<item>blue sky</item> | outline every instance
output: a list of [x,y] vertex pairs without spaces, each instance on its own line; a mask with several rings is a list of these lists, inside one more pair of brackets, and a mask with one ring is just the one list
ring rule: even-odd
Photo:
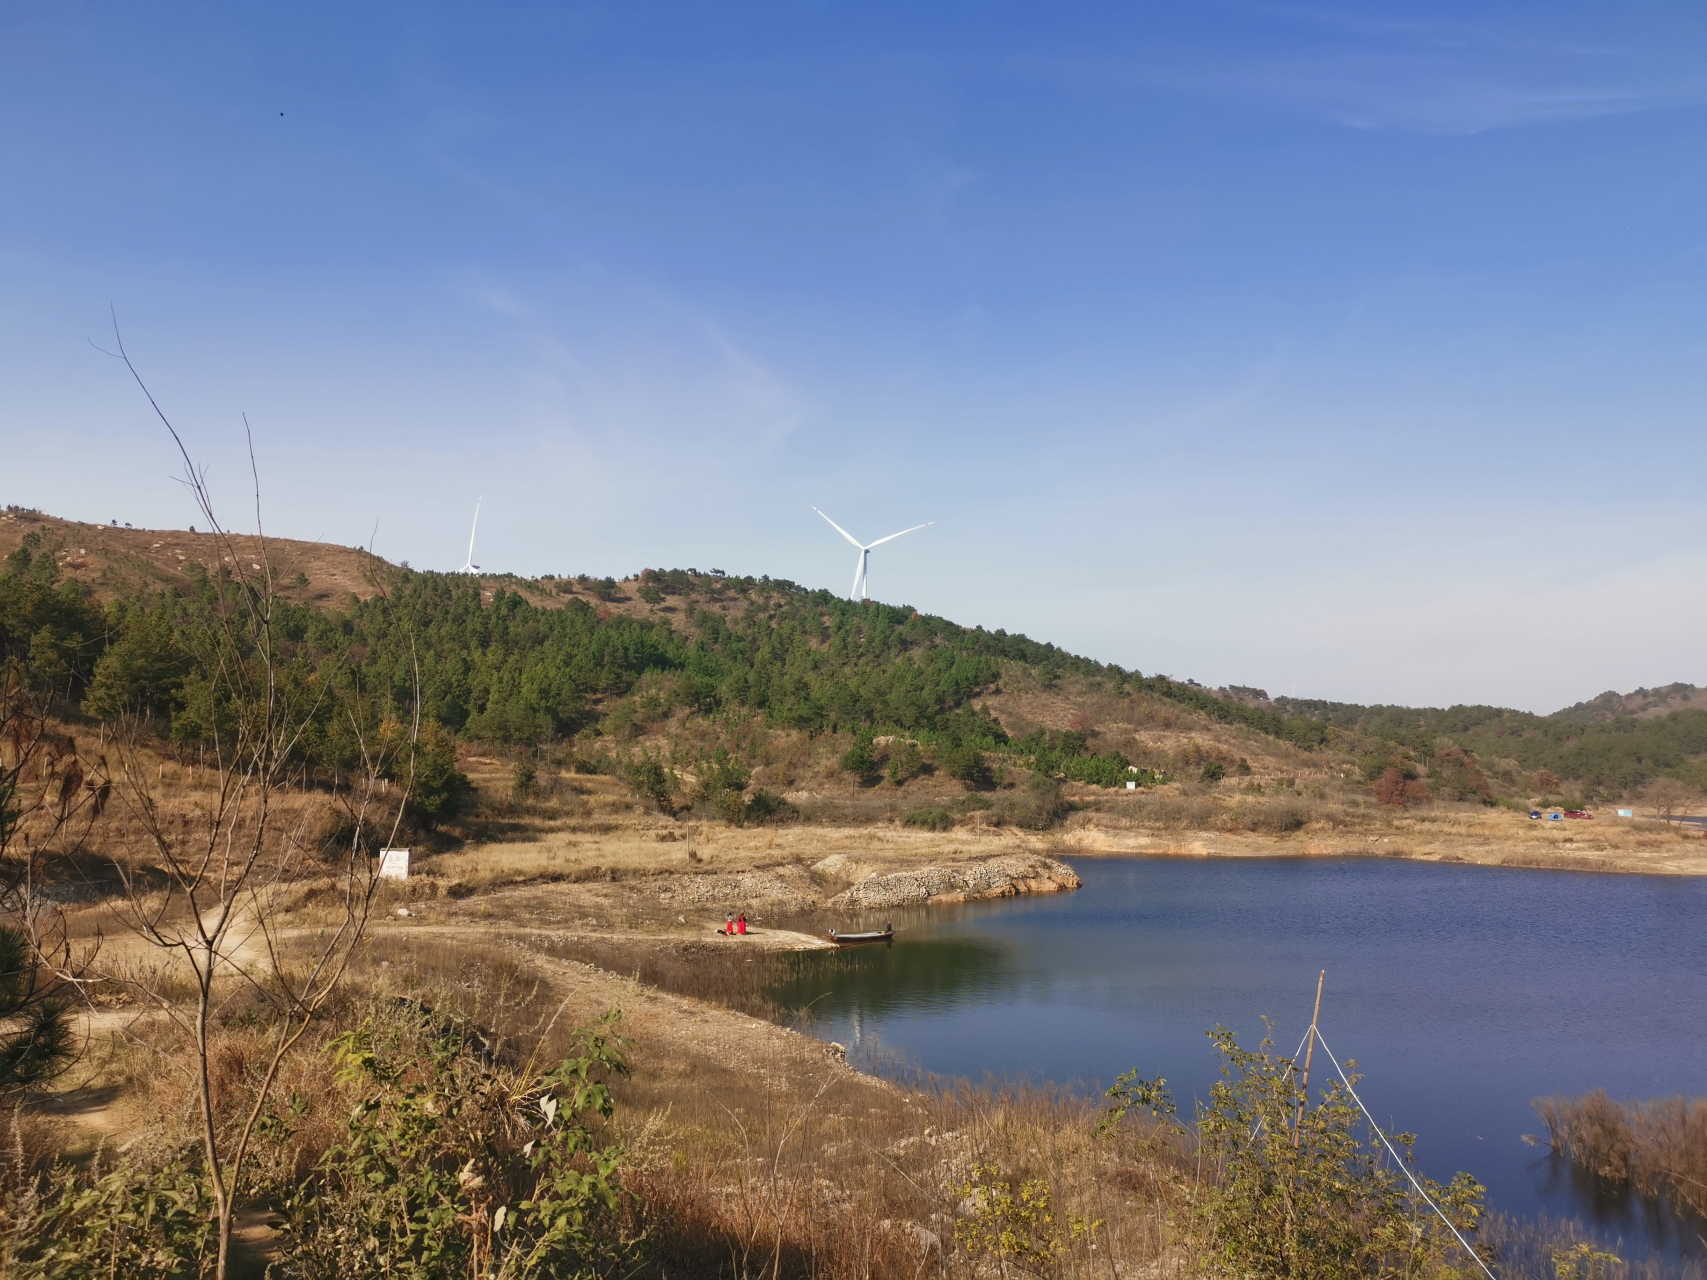
[[846,590],[855,558],[810,506],[869,539],[927,519],[935,526],[872,553],[872,594],[967,622],[1017,630],[1141,670],[1359,701],[1490,701],[1547,711],[1606,689],[1707,678],[1702,408],[1707,387],[1707,10],[1684,4],[825,5],[6,5],[0,20],[0,498],[83,519],[178,527],[194,521],[165,437],[103,345],[115,307],[133,356],[202,459],[234,525],[248,521],[241,413],[254,425],[271,532],[356,544],[425,568],[460,565],[475,497],[484,493],[480,563],[526,573],[713,566]]

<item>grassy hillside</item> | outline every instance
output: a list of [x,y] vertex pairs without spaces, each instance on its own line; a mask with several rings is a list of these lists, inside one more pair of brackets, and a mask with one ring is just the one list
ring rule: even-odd
[[0,515],[0,644],[72,718],[144,717],[162,739],[185,749],[214,740],[226,713],[197,670],[197,653],[234,598],[268,575],[276,588],[275,635],[287,660],[291,696],[325,708],[298,748],[305,769],[337,772],[354,764],[358,731],[404,719],[417,701],[447,760],[459,739],[523,754],[558,744],[595,767],[634,769],[640,757],[657,762],[678,788],[724,757],[723,789],[750,790],[753,768],[830,749],[855,779],[899,782],[940,772],[975,790],[1030,773],[1101,788],[1178,779],[1340,777],[1398,800],[1525,801],[1536,795],[1583,798],[1622,796],[1665,774],[1697,786],[1707,781],[1707,715],[1691,686],[1602,697],[1547,717],[1495,707],[1407,708],[1268,697],[1256,688],[1214,690],[1072,655],[1053,645],[878,603],[859,604],[780,580],[651,568],[628,579],[446,575],[393,566],[359,549],[280,540],[239,540],[235,557],[208,534],[77,524],[14,508]]

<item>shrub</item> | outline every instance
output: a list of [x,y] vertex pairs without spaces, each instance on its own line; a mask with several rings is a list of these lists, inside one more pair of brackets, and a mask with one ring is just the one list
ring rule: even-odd
[[1064,799],[1059,781],[1041,774],[1033,774],[1024,792],[1018,795],[1004,798],[1001,805],[1004,819],[1022,828],[1032,830],[1049,830],[1072,812],[1072,805]]
[[905,812],[902,817],[903,824],[936,832],[942,832],[951,829],[955,824],[954,816],[946,809],[939,807],[925,807]]
[[524,799],[533,794],[537,788],[537,771],[533,762],[524,758],[516,763],[514,770],[512,785],[512,794],[519,799]]
[[624,771],[624,779],[637,798],[650,801],[662,812],[671,811],[672,780],[668,772],[658,760],[648,756],[644,756],[629,763]]
[[[1210,1035],[1223,1060],[1222,1077],[1198,1111],[1197,1130],[1213,1183],[1196,1207],[1208,1244],[1230,1274],[1250,1277],[1443,1275],[1460,1248],[1433,1213],[1415,1199],[1403,1171],[1393,1167],[1382,1144],[1341,1081],[1331,1079],[1314,1107],[1300,1086],[1295,1062],[1273,1054],[1267,1038],[1256,1052],[1240,1048],[1232,1032],[1218,1026]],[[1483,1188],[1464,1172],[1444,1187],[1419,1177],[1419,1181],[1461,1232],[1473,1233],[1482,1218]],[[1387,1135],[1408,1161],[1413,1135]]]
[[987,789],[994,784],[991,771],[978,748],[968,745],[950,748],[940,753],[938,763],[943,771],[973,789]]
[[466,1024],[408,1003],[337,1038],[331,1047],[341,1080],[361,1094],[343,1141],[326,1152],[308,1180],[288,1194],[282,1209],[294,1244],[278,1269],[287,1277],[374,1275],[543,1277],[610,1273],[635,1260],[638,1242],[628,1228],[628,1202],[616,1179],[624,1155],[620,1147],[597,1145],[590,1126],[614,1113],[608,1078],[628,1071],[613,1014],[579,1033],[573,1053],[554,1068],[534,1074],[503,1067]]
[[1375,783],[1375,793],[1379,804],[1404,809],[1411,804],[1426,803],[1432,798],[1426,784],[1415,778],[1414,773],[1408,779],[1405,771],[1396,766],[1389,766]]
[[429,831],[459,814],[469,793],[473,788],[469,778],[456,768],[456,750],[454,741],[438,726],[429,722],[422,726],[419,743],[414,754],[412,775],[407,751],[402,753],[396,766],[398,783],[409,788],[409,806],[412,813]]
[[1211,760],[1204,763],[1200,775],[1200,781],[1207,783],[1215,783],[1222,780],[1226,774],[1225,766],[1219,761]]
[[798,812],[794,805],[781,796],[763,788],[755,788],[745,807],[739,826],[750,823],[761,825],[774,822],[781,822],[797,816]]
[[995,1164],[973,1163],[968,1180],[956,1189],[968,1211],[955,1225],[955,1238],[974,1258],[985,1253],[994,1259],[1002,1275],[1010,1262],[1023,1273],[1048,1274],[1066,1250],[1066,1240],[1092,1235],[1102,1224],[1069,1214],[1065,1235],[1056,1220],[1050,1183],[1039,1178],[1020,1183],[1017,1189]]
[[1309,822],[1312,815],[1305,805],[1294,802],[1265,803],[1245,803],[1227,813],[1222,823],[1230,829],[1267,833],[1281,834],[1299,830]]
[[735,826],[785,820],[797,814],[797,810],[782,797],[758,787],[750,798],[744,792],[751,780],[751,769],[719,746],[710,760],[698,768],[699,781],[694,797],[696,806]]
[[869,741],[862,738],[857,740],[841,757],[839,763],[841,770],[854,775],[861,785],[873,785],[880,775],[880,764]]
[[25,1280],[45,1280],[89,1276],[191,1276],[209,1273],[208,1258],[214,1247],[213,1203],[203,1179],[175,1159],[151,1170],[126,1160],[106,1169],[81,1172],[62,1164],[20,1186],[8,1187],[0,1202],[0,1274]]
[[[41,982],[42,974],[24,931],[10,926],[0,926],[0,1094],[16,1102],[17,1091],[43,1085],[62,1071],[76,1057],[76,1041],[64,1000],[58,998],[52,985]],[[9,816],[0,811],[0,823]]]
[[891,755],[887,774],[889,782],[893,785],[900,787],[913,778],[925,772],[927,765],[922,752],[915,742],[903,742]]
[[620,597],[620,590],[617,581],[609,576],[591,582],[588,588],[590,593],[599,600],[607,603],[617,601]]

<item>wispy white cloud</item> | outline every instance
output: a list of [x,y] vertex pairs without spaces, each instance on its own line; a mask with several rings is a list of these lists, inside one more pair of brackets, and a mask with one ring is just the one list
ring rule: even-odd
[[1502,22],[1493,11],[1479,11],[1472,17],[1393,15],[1370,9],[1245,3],[1231,9],[1228,23],[1246,38],[1218,57],[1193,56],[1141,69],[1140,79],[1152,85],[1263,102],[1354,129],[1388,129],[1452,135],[1697,105],[1707,102],[1707,75],[1702,70],[1707,32],[1682,23],[1669,40],[1623,38],[1611,10],[1594,30],[1574,30],[1565,22]]

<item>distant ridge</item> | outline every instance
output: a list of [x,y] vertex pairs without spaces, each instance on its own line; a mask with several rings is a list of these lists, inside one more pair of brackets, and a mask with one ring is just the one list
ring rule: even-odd
[[1584,723],[1605,722],[1625,718],[1651,719],[1686,710],[1707,710],[1707,689],[1680,682],[1657,688],[1639,688],[1627,694],[1607,691],[1590,700],[1578,703],[1554,713],[1554,718]]

